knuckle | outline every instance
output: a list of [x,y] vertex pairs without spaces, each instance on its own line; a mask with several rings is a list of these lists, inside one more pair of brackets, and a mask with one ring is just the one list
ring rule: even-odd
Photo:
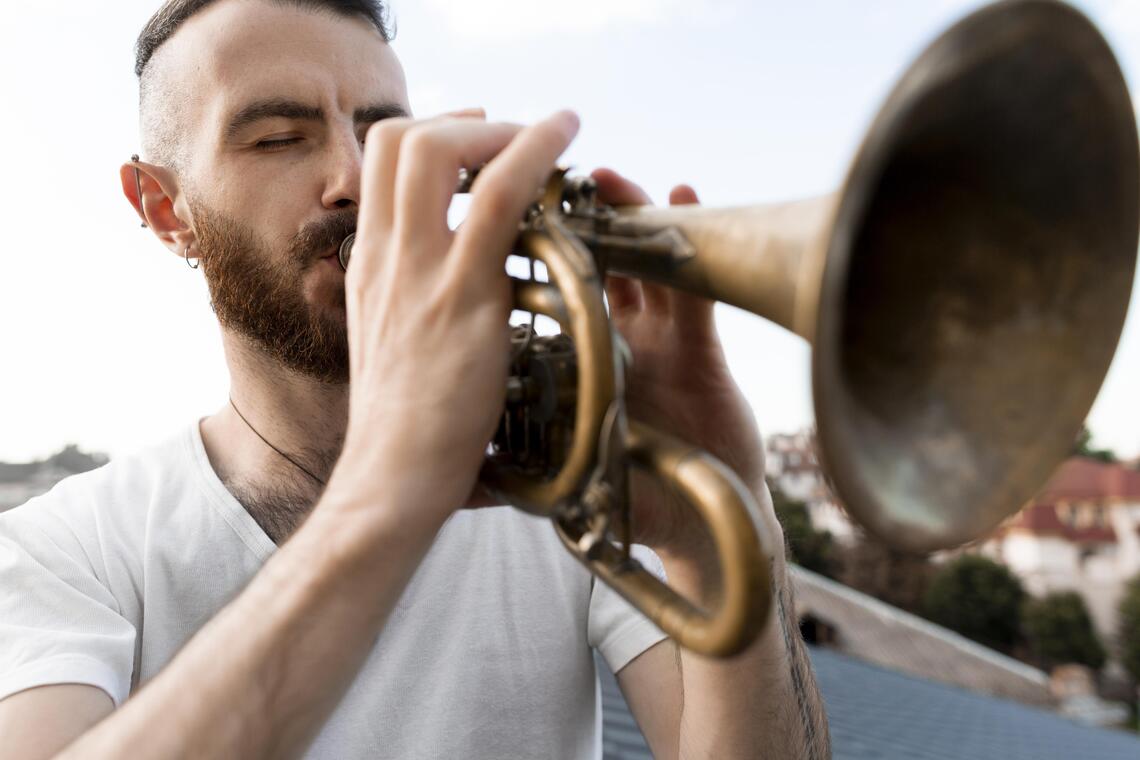
[[413,120],[406,118],[389,118],[372,124],[367,130],[365,140],[366,149],[370,147],[382,151],[390,149],[399,142],[403,134],[407,131]]
[[407,152],[410,158],[414,160],[423,160],[439,156],[446,149],[446,143],[439,131],[430,124],[422,124],[410,128],[405,136],[401,146],[401,152]]

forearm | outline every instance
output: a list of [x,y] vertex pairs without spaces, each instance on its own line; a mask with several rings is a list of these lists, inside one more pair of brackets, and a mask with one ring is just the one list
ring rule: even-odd
[[[772,611],[760,637],[743,654],[725,661],[703,657],[680,650],[683,687],[683,706],[679,738],[680,758],[766,758],[822,760],[831,756],[825,710],[795,617],[790,582],[783,556],[772,559]],[[701,599],[707,584],[700,574],[699,563],[662,555],[670,584],[693,599]],[[759,495],[767,500],[766,489]]]
[[349,686],[385,621],[437,532],[441,519],[414,520],[390,511],[391,519],[378,518],[384,503],[349,505],[349,509],[325,509],[336,495],[326,495],[311,517],[253,579],[244,591],[193,638],[163,671],[136,696],[68,748],[63,757],[88,758],[113,757],[276,757],[301,755]]

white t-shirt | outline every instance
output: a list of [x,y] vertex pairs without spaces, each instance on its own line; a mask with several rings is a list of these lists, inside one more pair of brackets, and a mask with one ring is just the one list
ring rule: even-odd
[[[355,682],[312,746],[309,758],[600,758],[600,705],[591,647],[597,648],[614,672],[665,636],[572,558],[561,545],[549,521],[503,507],[456,513],[445,525],[399,601]],[[117,704],[164,667],[182,645],[244,587],[276,549],[274,544],[222,484],[209,465],[196,423],[178,436],[142,452],[61,482],[52,491],[0,516],[0,698],[34,686],[63,683],[89,684],[105,690]],[[639,558],[663,577],[660,561],[645,549]]]

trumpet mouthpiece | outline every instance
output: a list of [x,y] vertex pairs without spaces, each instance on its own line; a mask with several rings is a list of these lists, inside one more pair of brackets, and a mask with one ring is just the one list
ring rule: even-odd
[[343,270],[347,271],[348,262],[350,257],[355,237],[355,233],[350,233],[341,243],[338,254],[338,260]]

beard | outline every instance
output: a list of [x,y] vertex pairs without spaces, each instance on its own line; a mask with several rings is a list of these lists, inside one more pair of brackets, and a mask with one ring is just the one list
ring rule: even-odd
[[328,384],[344,384],[349,378],[348,338],[344,317],[345,298],[343,288],[337,288],[328,305],[310,303],[305,298],[301,277],[310,266],[323,265],[319,258],[356,228],[356,212],[341,212],[309,224],[289,241],[284,255],[261,241],[247,225],[198,203],[191,203],[202,269],[220,325],[244,337],[266,355],[292,371]]

